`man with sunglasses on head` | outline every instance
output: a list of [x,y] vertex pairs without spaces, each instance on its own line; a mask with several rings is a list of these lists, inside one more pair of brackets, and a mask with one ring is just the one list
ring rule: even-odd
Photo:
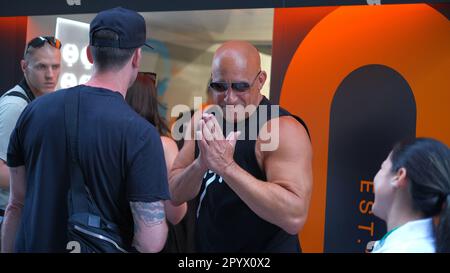
[[[139,71],[142,55],[141,47],[146,45],[146,22],[138,12],[122,8],[114,8],[98,13],[90,24],[88,58],[93,61],[94,72],[87,83],[53,93],[36,100],[24,110],[11,136],[7,161],[11,174],[11,197],[6,212],[3,234],[2,250],[22,252],[66,252],[70,250],[88,252],[159,252],[163,247],[168,234],[163,201],[169,199],[166,168],[161,140],[156,128],[134,111],[125,101],[127,90],[134,82]],[[29,132],[36,132],[31,138],[25,135]]]
[[260,92],[266,80],[267,74],[261,70],[259,51],[249,43],[241,41],[231,41],[223,44],[214,54],[210,84],[213,100],[217,107],[195,113],[191,120],[190,131],[185,137],[185,143],[174,163],[169,178],[173,204],[180,204],[194,198],[198,200],[196,228],[196,247],[199,252],[301,252],[297,234],[302,228],[307,217],[312,185],[312,149],[306,126],[302,121],[276,105],[272,105]]
[[0,218],[2,218],[4,209],[5,209],[9,198],[9,172],[6,165],[7,155],[7,150],[11,133],[20,115],[29,102],[33,101],[37,97],[54,91],[57,84],[60,72],[61,55],[60,51],[61,43],[57,38],[46,36],[38,36],[30,41],[26,46],[23,58],[20,63],[24,76],[21,82],[6,92],[0,99]]

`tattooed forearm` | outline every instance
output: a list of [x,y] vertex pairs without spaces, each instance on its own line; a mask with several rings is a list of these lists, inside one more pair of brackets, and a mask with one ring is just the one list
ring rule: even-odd
[[149,227],[160,224],[165,220],[165,216],[164,205],[162,201],[158,201],[150,203],[140,202],[131,202],[131,208],[133,215],[134,219],[144,222],[145,226]]

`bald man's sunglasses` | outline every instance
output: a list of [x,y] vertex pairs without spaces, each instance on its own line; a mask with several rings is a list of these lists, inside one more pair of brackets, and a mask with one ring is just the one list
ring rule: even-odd
[[52,46],[58,49],[60,49],[62,45],[59,39],[56,38],[52,36],[38,36],[30,41],[27,46],[25,53],[27,53],[30,48],[30,47],[35,48],[39,48],[43,46],[46,42]]
[[223,92],[227,91],[230,87],[234,90],[238,92],[244,92],[250,89],[253,85],[261,72],[260,70],[258,73],[251,84],[247,82],[235,82],[231,83],[223,82],[212,82],[210,79],[209,87],[214,90],[218,92]]

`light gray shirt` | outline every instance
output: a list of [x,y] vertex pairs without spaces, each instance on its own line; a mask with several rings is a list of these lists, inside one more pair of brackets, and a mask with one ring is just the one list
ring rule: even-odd
[[[6,92],[0,99],[0,160],[6,162],[7,158],[7,152],[10,136],[13,130],[20,115],[28,103],[23,98],[15,96],[7,96],[5,95],[13,91],[17,91],[22,93],[27,96],[25,91],[18,84],[11,89]],[[0,188],[0,208],[3,209],[5,208],[8,202],[9,196],[9,191]]]

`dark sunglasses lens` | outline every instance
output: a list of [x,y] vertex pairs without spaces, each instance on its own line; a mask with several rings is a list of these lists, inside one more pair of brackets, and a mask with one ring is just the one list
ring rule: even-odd
[[35,48],[42,47],[45,42],[47,42],[52,46],[58,49],[59,49],[61,48],[61,44],[60,40],[59,40],[54,37],[49,37],[45,36],[47,37],[38,37],[34,39],[31,41],[30,42],[27,48],[31,47]]
[[30,46],[34,48],[39,47],[40,47],[47,41],[39,38],[36,38],[29,42],[28,48],[29,46],[30,48]]
[[241,83],[232,83],[232,88],[237,91],[239,92],[243,92],[248,90],[250,87],[249,83],[243,82],[239,82]]
[[228,88],[228,84],[226,83],[215,82],[211,82],[210,84],[210,88],[211,88],[219,92],[223,92],[227,90]]

